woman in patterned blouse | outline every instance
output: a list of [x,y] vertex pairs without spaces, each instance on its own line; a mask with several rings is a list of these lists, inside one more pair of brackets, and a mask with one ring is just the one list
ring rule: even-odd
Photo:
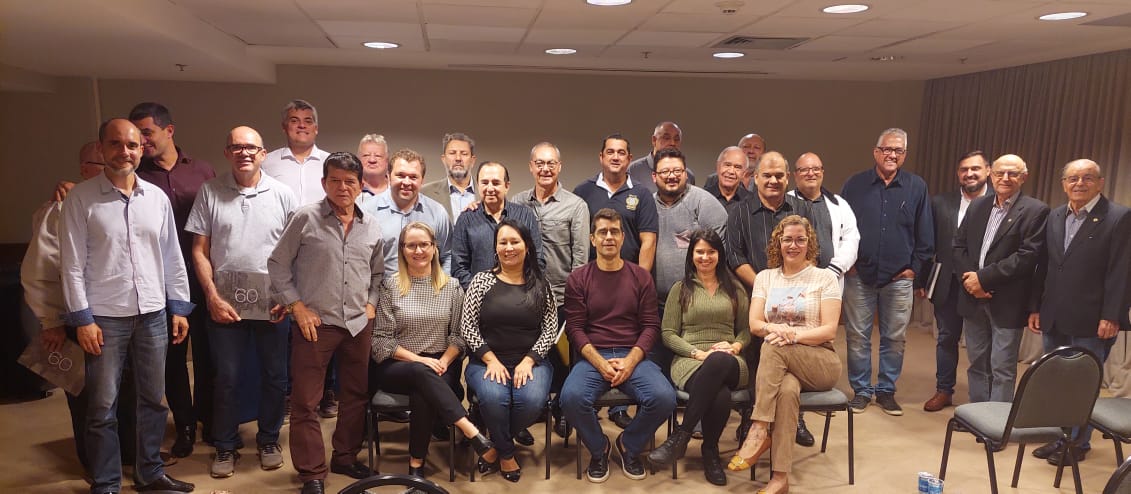
[[465,372],[468,388],[477,395],[485,424],[497,448],[497,452],[483,455],[477,468],[485,474],[499,469],[506,480],[517,483],[522,471],[515,457],[514,436],[534,422],[546,403],[552,378],[552,366],[543,360],[557,338],[557,314],[553,294],[539,267],[530,230],[511,219],[503,219],[496,228],[495,243],[497,261],[494,268],[475,275],[469,284],[463,312],[461,333],[472,355]]
[[759,492],[776,493],[788,491],[788,477],[792,464],[792,448],[796,432],[800,391],[829,391],[839,379],[842,365],[833,348],[841,307],[841,289],[835,273],[815,266],[819,251],[817,238],[808,220],[794,214],[783,219],[774,230],[767,248],[770,269],[757,273],[750,306],[750,328],[753,335],[764,338],[757,374],[752,427],[746,440],[728,466],[732,470],[748,469],[774,443],[771,454],[773,471],[770,482]]
[[683,421],[661,446],[648,455],[653,465],[662,466],[683,457],[695,426],[702,420],[703,432],[702,453],[705,477],[713,484],[726,486],[726,475],[719,456],[718,442],[732,408],[731,391],[745,388],[749,376],[741,352],[750,339],[748,328],[749,300],[743,287],[727,268],[723,241],[714,230],[696,230],[691,235],[686,256],[684,278],[673,286],[668,296],[662,326],[664,343],[675,354],[671,366],[671,376],[677,387],[688,392],[689,396]]
[[423,477],[422,470],[435,420],[454,425],[468,438],[478,455],[496,454],[492,444],[467,417],[467,413],[445,379],[459,379],[458,372],[448,367],[460,354],[464,344],[459,335],[459,324],[464,294],[456,281],[441,270],[434,231],[426,224],[414,221],[402,229],[399,239],[398,256],[399,271],[383,281],[373,333],[373,357],[377,364],[375,375],[378,388],[388,392],[411,395],[410,433],[409,446],[410,457],[409,474]]

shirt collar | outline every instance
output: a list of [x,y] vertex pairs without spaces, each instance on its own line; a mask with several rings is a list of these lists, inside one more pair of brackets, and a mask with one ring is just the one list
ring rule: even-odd
[[[603,177],[603,172],[599,172],[596,181],[596,185],[608,191],[612,194],[614,194],[620,190],[615,191],[611,190],[610,187]],[[625,185],[621,188],[629,189],[633,188],[634,184],[633,184],[631,176],[626,176],[626,180]]]
[[[335,214],[328,198],[323,198],[320,203],[320,212],[323,217],[333,216]],[[358,223],[365,223],[363,209],[355,203],[353,205],[355,218]]]
[[[313,145],[306,161],[315,160],[320,161],[322,160],[321,155],[322,151],[315,145]],[[289,146],[284,146],[282,149],[282,153],[281,157],[285,159],[289,159],[298,163],[298,160],[293,153]]]
[[[121,190],[114,185],[104,173],[101,173],[93,179],[98,181],[100,192],[104,194],[111,193],[116,193],[123,195]],[[139,177],[137,177],[135,172],[135,184],[133,193],[136,194],[144,195],[145,189],[143,185],[144,181]]]
[[1073,211],[1069,204],[1067,208],[1070,214],[1077,215],[1082,213],[1086,215],[1090,213],[1095,207],[1098,203],[1102,194],[1097,194],[1094,198],[1084,205],[1081,211]]
[[448,178],[447,181],[449,193],[454,192],[462,194],[467,193],[475,194],[474,184],[473,182],[469,182],[468,186],[462,190],[457,186]]
[[[547,198],[547,202],[561,202],[561,195],[563,188],[559,180],[555,189],[555,191]],[[529,190],[529,202],[539,202],[537,195],[537,186]]]
[[[268,182],[268,175],[261,170],[259,181],[252,188],[256,194],[259,194],[270,190],[270,185]],[[224,176],[223,181],[224,185],[233,189],[242,194],[246,189],[237,183],[233,173],[229,173]]]
[[[1016,201],[1020,195],[1021,191],[1019,190],[1011,196],[1003,201],[1000,207],[1002,209],[1008,210]],[[998,202],[996,197],[993,202],[993,207],[998,209]]]

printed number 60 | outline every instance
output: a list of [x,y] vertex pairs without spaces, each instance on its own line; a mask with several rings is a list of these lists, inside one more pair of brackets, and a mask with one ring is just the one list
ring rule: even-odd
[[258,292],[254,289],[247,289],[237,288],[234,293],[234,300],[238,303],[256,303],[258,300]]

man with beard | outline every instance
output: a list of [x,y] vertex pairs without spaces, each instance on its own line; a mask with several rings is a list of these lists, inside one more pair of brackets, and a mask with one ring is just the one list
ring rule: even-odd
[[445,207],[453,224],[456,223],[461,213],[476,200],[476,192],[472,183],[471,169],[476,161],[474,139],[463,133],[456,132],[443,135],[442,148],[443,152],[441,160],[445,167],[448,176],[440,180],[425,184],[421,189],[421,193],[425,196],[431,198]]

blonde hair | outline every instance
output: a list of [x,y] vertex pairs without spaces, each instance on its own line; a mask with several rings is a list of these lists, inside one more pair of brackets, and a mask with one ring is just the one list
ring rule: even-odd
[[819,241],[808,219],[798,215],[790,215],[780,221],[773,231],[767,246],[767,264],[769,268],[776,268],[782,266],[783,262],[783,257],[781,251],[781,240],[785,226],[803,226],[808,238],[806,256],[806,261],[815,264],[819,256]]
[[430,275],[434,292],[438,294],[449,281],[449,277],[442,269],[439,259],[439,247],[436,243],[436,237],[433,228],[422,222],[412,222],[405,226],[400,233],[398,243],[398,272],[396,276],[397,287],[400,296],[405,296],[411,288],[411,281],[406,260],[404,255],[405,237],[406,233],[412,230],[424,231],[429,237],[434,249],[431,261],[431,270]]

